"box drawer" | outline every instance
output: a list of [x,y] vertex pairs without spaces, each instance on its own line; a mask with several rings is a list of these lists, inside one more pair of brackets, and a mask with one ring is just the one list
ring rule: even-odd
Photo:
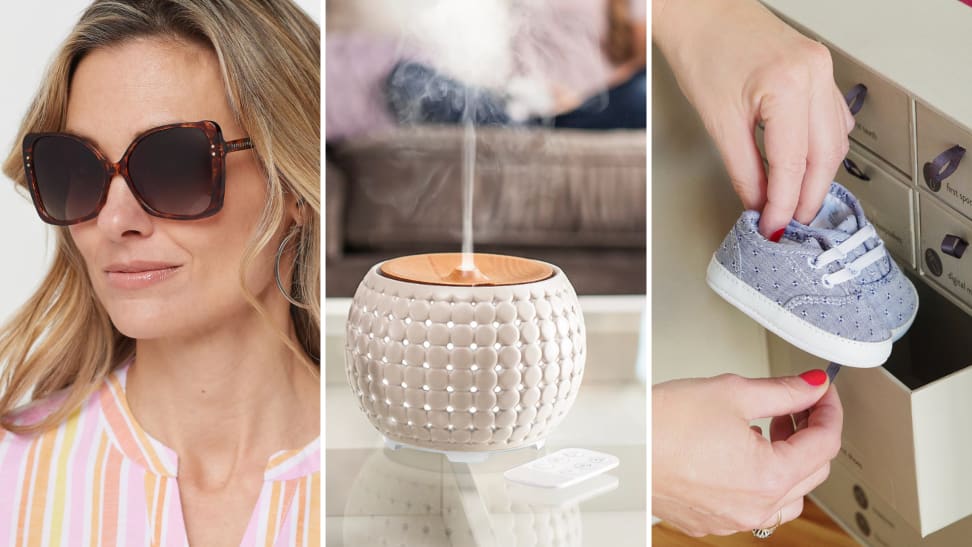
[[917,531],[912,528],[879,496],[875,494],[870,486],[860,475],[855,464],[846,453],[841,452],[831,465],[830,477],[810,495],[819,505],[824,508],[838,521],[862,544],[877,547],[914,547],[920,544],[921,538]]
[[[859,198],[871,223],[875,226],[886,246],[899,260],[913,269],[915,266],[914,243],[913,193],[910,187],[901,178],[883,169],[881,163],[871,154],[853,144],[845,163],[838,171],[835,178]],[[857,176],[847,167],[855,168],[858,172]]]
[[[963,151],[972,148],[972,133],[918,101],[916,105],[918,179],[920,187],[925,189],[968,218],[972,218],[972,158],[966,158]],[[938,166],[932,165],[937,157],[941,162]]]
[[920,234],[918,253],[920,261],[920,268],[926,278],[938,284],[966,305],[972,305],[972,252],[966,252],[962,245],[972,241],[972,225],[968,220],[951,210],[924,190],[918,192],[919,202]]
[[968,517],[923,538],[891,507],[880,497],[876,495],[861,475],[855,463],[845,453],[841,453],[832,463],[830,477],[811,493],[811,497],[850,533],[859,542],[870,547],[953,547],[968,544],[968,539],[972,534],[972,517]]
[[862,85],[866,88],[855,116],[856,125],[850,134],[851,138],[909,177],[912,173],[910,98],[906,93],[875,73],[865,68],[838,51],[831,49],[835,80],[840,91],[846,96],[855,86]]

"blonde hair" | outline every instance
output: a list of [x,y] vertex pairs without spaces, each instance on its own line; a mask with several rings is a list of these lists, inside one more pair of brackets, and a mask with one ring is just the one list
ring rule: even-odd
[[[143,37],[158,37],[203,44],[217,56],[230,106],[252,141],[267,178],[268,199],[257,227],[243,256],[239,281],[248,302],[269,322],[267,311],[245,287],[243,278],[261,251],[269,245],[287,222],[285,194],[292,194],[300,203],[301,218],[291,293],[303,305],[290,307],[298,347],[286,332],[278,333],[306,366],[319,376],[320,302],[320,31],[318,25],[289,0],[97,0],[85,11],[56,56],[19,130],[18,144],[27,133],[64,130],[71,76],[81,59],[92,50]],[[133,355],[135,343],[115,328],[94,293],[83,259],[66,228],[57,228],[55,259],[39,289],[0,331],[0,427],[22,433],[47,430],[63,421],[99,388],[108,374]],[[62,405],[39,423],[16,424],[10,413],[22,399],[37,400],[67,387]],[[20,149],[17,145],[3,163],[3,172],[22,188],[27,188]]]

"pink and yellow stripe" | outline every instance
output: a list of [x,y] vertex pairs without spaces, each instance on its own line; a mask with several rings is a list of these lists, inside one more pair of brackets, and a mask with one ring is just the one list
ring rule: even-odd
[[[179,493],[177,454],[147,434],[135,420],[123,394],[128,364],[113,372],[99,391],[59,427],[35,436],[22,436],[0,429],[0,544],[19,547],[188,546]],[[320,439],[303,448],[278,452],[267,463],[263,486],[240,545],[245,547],[282,546],[320,546]],[[31,404],[30,418],[42,417],[56,399]]]

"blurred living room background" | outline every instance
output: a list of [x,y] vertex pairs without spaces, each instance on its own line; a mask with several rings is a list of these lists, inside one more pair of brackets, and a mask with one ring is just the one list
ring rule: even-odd
[[[474,235],[475,251],[514,254],[551,262],[563,268],[580,294],[645,294],[645,241],[646,145],[643,102],[639,129],[594,130],[553,127],[549,120],[559,104],[594,97],[595,108],[604,109],[612,64],[603,50],[609,2],[514,0],[477,3],[455,2],[455,9],[433,0],[404,3],[381,0],[328,0],[326,42],[326,140],[327,296],[350,296],[369,267],[383,259],[419,252],[459,251],[461,240],[461,203],[464,125],[434,112],[424,120],[390,108],[390,76],[396,67],[409,60],[437,71],[435,86],[467,86],[485,96],[477,110],[506,106],[505,119],[480,114],[475,135]],[[524,118],[541,120],[536,124],[522,123]]]

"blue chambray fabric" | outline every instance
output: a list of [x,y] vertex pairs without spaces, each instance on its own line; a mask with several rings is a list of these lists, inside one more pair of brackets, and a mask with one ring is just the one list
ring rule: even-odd
[[881,342],[890,339],[890,332],[873,311],[864,296],[859,283],[847,282],[828,288],[821,283],[822,274],[839,269],[838,263],[831,264],[826,268],[814,269],[809,262],[826,250],[812,228],[804,229],[792,224],[788,226],[781,243],[774,243],[764,238],[758,231],[759,212],[745,210],[716,252],[716,260],[745,283],[812,325],[844,338],[864,342]]
[[[875,315],[888,330],[900,329],[913,317],[918,305],[917,294],[909,279],[902,272],[889,253],[881,260],[865,268],[857,278],[846,283],[858,285],[861,294]],[[818,227],[810,227],[792,220],[784,235],[785,239],[801,241],[807,238],[815,238],[824,250],[842,242],[862,228],[869,224],[861,204],[851,192],[835,181],[831,186],[821,211],[811,224]],[[866,241],[864,245],[851,251],[846,258],[834,263],[828,270],[837,271],[880,243],[879,238],[875,237]],[[847,218],[824,218],[829,213],[839,214],[840,208],[835,202],[843,204],[853,213]],[[823,227],[830,225],[834,228]]]
[[[900,270],[892,259],[890,273],[879,281],[861,285],[862,292],[877,316],[891,330],[896,330],[903,327],[913,318],[918,306],[917,294],[911,282]],[[896,339],[903,335],[903,331],[897,333]]]

